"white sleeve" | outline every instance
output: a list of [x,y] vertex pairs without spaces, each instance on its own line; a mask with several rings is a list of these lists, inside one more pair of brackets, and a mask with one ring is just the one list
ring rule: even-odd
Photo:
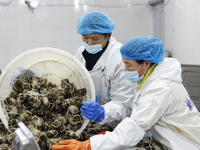
[[115,128],[113,132],[106,131],[105,135],[96,135],[90,138],[90,142],[91,148],[93,150],[119,150],[135,146],[143,137],[145,133],[145,130],[141,127],[131,118],[126,117],[116,128]]
[[84,47],[82,46],[80,47],[79,47],[74,56],[80,61],[83,62],[83,58],[82,53],[84,51]]
[[110,123],[112,121],[120,121],[124,119],[125,117],[129,117],[131,113],[132,109],[133,102],[135,97],[136,89],[136,84],[133,83],[128,80],[125,76],[124,69],[124,65],[122,61],[121,56],[119,52],[115,52],[108,60],[106,64],[107,64],[108,77],[107,78],[109,82],[109,96],[111,101],[104,105],[103,105],[105,109],[105,118],[102,122],[106,123]]
[[[122,120],[127,116],[126,108],[120,103],[116,101],[111,101],[109,102],[104,105],[103,106],[105,110],[105,115],[104,119],[100,122],[97,122],[102,125],[104,124],[108,124],[113,127],[117,126],[116,125],[116,123],[118,123]],[[113,122],[114,124],[111,123]]]

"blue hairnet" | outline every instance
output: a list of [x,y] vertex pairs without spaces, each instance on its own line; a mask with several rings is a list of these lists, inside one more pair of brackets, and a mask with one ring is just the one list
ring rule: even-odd
[[153,37],[135,37],[133,38],[132,38],[121,47],[120,50],[122,57],[133,60],[137,61],[144,60],[148,60],[152,63],[155,63],[163,61],[165,56],[165,51],[163,42],[157,38]]
[[96,11],[84,15],[79,18],[77,24],[77,31],[79,34],[83,34],[98,33],[109,33],[114,29],[115,25],[114,21],[107,15],[101,12]]

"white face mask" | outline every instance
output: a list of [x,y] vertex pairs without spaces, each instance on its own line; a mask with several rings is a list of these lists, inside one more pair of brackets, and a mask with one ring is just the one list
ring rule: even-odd
[[139,73],[138,72],[141,66],[143,64],[141,64],[139,68],[138,69],[138,70],[132,71],[125,71],[125,75],[127,78],[129,80],[135,83],[135,82],[138,83],[142,81],[144,77],[144,75],[146,71],[145,69],[145,71],[141,77],[139,77]]
[[91,46],[87,44],[87,43],[83,41],[83,45],[88,53],[93,54],[95,54],[102,50],[102,45],[105,41],[107,39],[105,39],[102,44],[91,45]]

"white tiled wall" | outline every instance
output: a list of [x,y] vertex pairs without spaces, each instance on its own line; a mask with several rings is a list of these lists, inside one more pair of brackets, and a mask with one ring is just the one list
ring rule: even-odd
[[[113,36],[120,42],[124,43],[132,37],[135,36],[147,35],[152,36],[153,31],[152,22],[152,14],[146,0],[103,0],[99,1],[93,0],[68,0],[70,1],[62,0],[39,0],[39,4],[42,5],[32,13],[28,9],[27,5],[23,4],[18,4],[24,0],[15,0],[8,6],[2,6],[0,10],[0,69],[3,70],[8,63],[15,57],[21,53],[27,50],[39,47],[53,47],[61,49],[73,54],[81,44],[81,36],[77,33],[76,26],[77,21],[79,17],[85,13],[93,11],[101,11],[107,14],[112,17],[116,24],[116,26],[113,32]],[[80,6],[74,6],[74,2],[79,2]]]
[[[79,17],[84,14],[93,11],[101,11],[108,14],[115,21],[116,25],[112,35],[120,42],[124,43],[132,37],[135,36],[145,36],[143,35],[153,36],[153,17],[151,9],[147,4],[149,0],[100,0],[102,1],[91,0],[38,0],[40,7],[31,13],[26,4],[19,4],[24,0],[14,0],[9,6],[0,6],[0,69],[3,70],[8,63],[15,57],[21,53],[27,50],[39,47],[53,47],[61,49],[73,54],[81,44],[81,38],[79,34],[77,34],[76,28],[76,24]],[[182,64],[200,64],[199,55],[200,57],[200,0],[165,0],[165,46],[167,50],[169,50],[173,57],[177,58]],[[80,5],[75,6],[76,2]]]
[[182,64],[189,64],[200,65],[200,12],[200,1],[198,0],[166,0],[167,5],[166,3],[165,12],[165,47],[172,53],[172,57],[174,57],[178,59]]

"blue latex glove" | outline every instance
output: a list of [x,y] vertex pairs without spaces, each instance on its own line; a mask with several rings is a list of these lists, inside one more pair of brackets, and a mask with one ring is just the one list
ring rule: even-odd
[[99,96],[100,95],[96,94],[96,100],[95,100],[98,104],[99,100]]
[[105,116],[105,111],[104,107],[98,104],[98,100],[99,98],[97,93],[96,96],[96,102],[84,101],[82,102],[83,106],[80,108],[81,112],[81,114],[79,115],[84,116],[91,120],[99,122],[103,120]]

